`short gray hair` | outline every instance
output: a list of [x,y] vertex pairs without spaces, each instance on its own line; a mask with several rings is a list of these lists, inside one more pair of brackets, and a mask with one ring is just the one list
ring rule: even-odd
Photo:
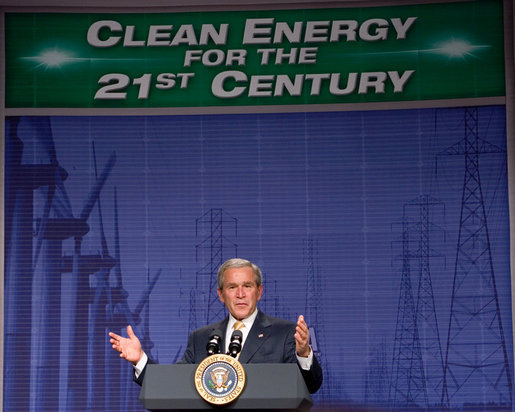
[[254,277],[257,287],[262,286],[262,275],[261,271],[259,267],[253,263],[247,260],[239,258],[233,258],[224,262],[220,267],[218,271],[217,279],[218,285],[218,289],[223,290],[224,275],[225,271],[230,268],[235,268],[250,267],[254,273]]

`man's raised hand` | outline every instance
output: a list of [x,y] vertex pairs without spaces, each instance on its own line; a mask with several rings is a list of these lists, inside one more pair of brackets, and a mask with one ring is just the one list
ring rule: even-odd
[[311,351],[309,344],[309,329],[304,319],[303,315],[300,315],[297,321],[296,332],[294,336],[296,343],[296,351],[299,356],[304,357],[308,357]]
[[130,362],[134,365],[136,365],[143,355],[143,352],[141,344],[138,338],[134,333],[131,326],[129,324],[127,327],[127,332],[128,338],[118,335],[112,332],[109,332],[110,340],[111,345],[112,343],[112,348],[119,352],[121,358],[125,359]]

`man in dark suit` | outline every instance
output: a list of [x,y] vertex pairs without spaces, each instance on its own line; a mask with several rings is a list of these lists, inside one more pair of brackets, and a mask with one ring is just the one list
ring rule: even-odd
[[[297,323],[269,316],[257,309],[257,303],[261,298],[263,290],[261,271],[255,264],[243,259],[230,259],[221,266],[218,272],[218,295],[229,311],[229,315],[223,320],[196,330],[190,334],[184,356],[178,363],[188,363],[199,364],[206,356],[206,345],[215,329],[222,331],[222,342],[220,346],[227,352],[230,337],[235,328],[241,330],[243,336],[242,349],[238,360],[242,363],[297,363],[308,388],[312,394],[321,387],[323,377],[321,367],[309,344],[309,330],[303,316],[299,316]],[[110,341],[113,348],[119,352],[121,357],[129,361],[134,365],[135,381],[141,384],[143,380],[147,363],[153,363],[144,352],[138,339],[129,324],[127,328],[128,339],[110,332]]]

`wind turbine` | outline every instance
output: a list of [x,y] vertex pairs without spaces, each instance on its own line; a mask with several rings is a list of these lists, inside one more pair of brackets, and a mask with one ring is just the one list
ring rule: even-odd
[[[118,200],[117,191],[115,188],[114,197],[114,206],[115,216],[114,220],[115,228],[115,257],[116,265],[114,268],[116,283],[115,287],[110,287],[111,301],[111,305],[108,326],[109,330],[114,331],[119,334],[123,334],[126,326],[130,324],[134,328],[137,335],[146,340],[142,343],[148,344],[150,340],[148,332],[139,327],[141,320],[141,312],[148,303],[150,295],[161,274],[161,269],[159,269],[150,281],[147,281],[147,288],[143,292],[134,310],[131,310],[127,300],[129,295],[123,285],[123,279],[121,265],[121,255],[118,212]],[[115,382],[119,382],[119,393],[112,388],[113,392],[118,394],[118,398],[121,402],[120,409],[122,411],[130,410],[131,400],[133,396],[135,388],[132,382],[126,377],[130,375],[132,366],[124,362],[120,362],[119,358],[114,351],[109,350],[106,356],[106,379]],[[111,410],[117,409],[115,399],[110,402],[112,406]],[[149,351],[152,345],[149,345],[148,349]]]
[[[79,410],[87,404],[88,381],[87,377],[88,363],[88,349],[89,317],[90,291],[89,279],[91,275],[99,271],[106,266],[101,256],[82,256],[81,249],[83,237],[89,230],[87,223],[91,212],[110,173],[116,161],[116,154],[112,152],[102,172],[93,186],[78,217],[71,222],[71,226],[78,230],[72,234],[74,241],[74,247],[72,259],[71,298],[70,310],[68,314],[69,325],[67,338],[69,343],[67,360],[68,364],[67,410]],[[86,226],[87,231],[80,230],[81,226]]]
[[[36,274],[35,269],[52,204],[58,189],[62,188],[68,173],[58,164],[49,117],[23,117],[10,119],[7,123],[6,144],[6,238],[5,305],[6,309],[5,334],[5,353],[10,354],[5,358],[4,375],[4,410],[29,410],[30,400],[39,399],[51,408],[58,404],[58,384],[41,391],[38,377],[43,369],[47,375],[59,376],[59,361],[60,343],[58,338],[60,330],[59,316],[51,318],[52,309],[60,305],[60,297],[55,291],[59,289],[61,253],[45,260]],[[34,194],[36,190],[43,191],[46,199],[42,215],[38,225],[36,241],[36,253],[33,257]],[[40,342],[52,343],[52,351],[45,352]],[[67,197],[58,192],[63,211],[66,206]],[[60,250],[58,242],[52,242],[47,251]]]
[[[34,276],[33,269],[33,238],[34,192],[41,187],[54,186],[56,178],[66,179],[66,172],[57,165],[49,119],[45,117],[13,117],[6,122],[5,157],[5,265],[5,316],[4,321],[5,353],[9,355],[4,358],[4,411],[28,410],[30,405],[32,368],[33,363],[32,342],[34,296],[32,292]],[[31,146],[37,149],[43,148],[40,152],[30,153]],[[53,197],[53,192],[48,190],[47,199]],[[41,163],[27,163],[28,158],[31,162],[37,160]],[[52,372],[56,371],[55,364]]]
[[[91,303],[88,339],[88,372],[87,401],[88,409],[97,410],[111,410],[110,397],[119,398],[119,392],[115,387],[115,382],[108,376],[109,370],[104,373],[106,353],[108,349],[106,343],[107,327],[112,321],[112,315],[111,310],[112,306],[111,289],[109,282],[110,271],[117,264],[116,259],[110,256],[104,229],[101,201],[99,196],[97,204],[100,241],[101,247],[100,258],[103,263],[95,277],[94,295]],[[92,148],[94,163],[95,177],[98,178],[95,146],[93,142]]]

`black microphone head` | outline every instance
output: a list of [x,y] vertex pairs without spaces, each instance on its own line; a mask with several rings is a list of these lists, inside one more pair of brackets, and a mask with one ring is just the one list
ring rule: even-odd
[[222,332],[220,329],[216,329],[211,333],[210,338],[210,340],[214,338],[216,338],[221,340],[222,338],[223,333]]
[[209,341],[208,342],[206,346],[207,355],[209,356],[220,352],[220,347],[222,339],[222,333],[219,329],[215,329],[210,335]]
[[229,346],[229,354],[234,357],[241,351],[243,335],[241,331],[242,330],[236,330],[232,333],[231,338],[231,340]]
[[231,337],[231,341],[234,340],[238,340],[240,342],[242,341],[243,335],[241,330],[236,330],[232,333]]

